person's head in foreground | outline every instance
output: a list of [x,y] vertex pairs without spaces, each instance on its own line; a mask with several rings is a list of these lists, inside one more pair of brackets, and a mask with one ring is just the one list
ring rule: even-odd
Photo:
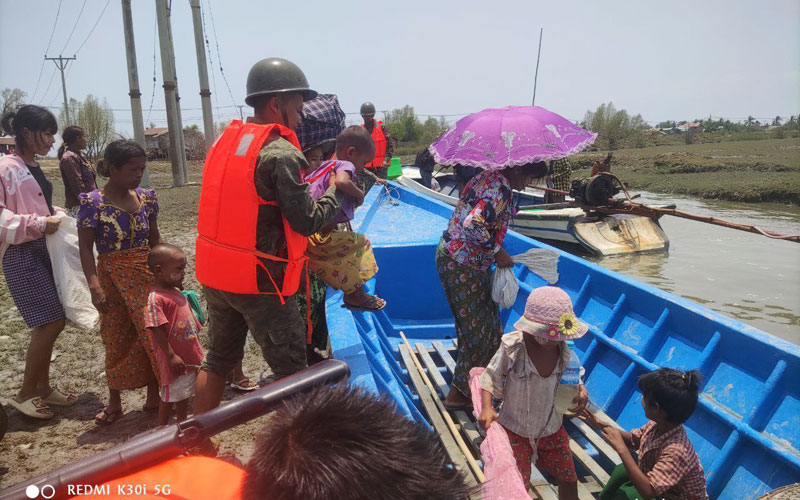
[[364,127],[354,125],[347,128],[338,135],[336,139],[336,155],[337,159],[351,162],[356,168],[356,172],[362,172],[367,164],[372,160],[375,154],[375,147],[374,142],[371,136]]
[[668,368],[662,368],[642,375],[638,381],[638,386],[642,394],[642,403],[647,418],[661,425],[665,424],[680,425],[687,421],[696,408],[701,375],[698,371],[694,370],[686,372]]
[[242,491],[242,500],[313,500],[464,499],[469,497],[470,491],[462,474],[452,467],[438,438],[421,424],[409,421],[386,396],[376,395],[346,384],[334,386],[321,386],[307,394],[293,399],[273,414],[257,440],[256,448],[247,466]]

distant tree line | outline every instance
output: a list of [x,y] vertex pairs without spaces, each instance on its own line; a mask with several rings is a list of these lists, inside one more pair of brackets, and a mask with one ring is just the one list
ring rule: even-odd
[[385,121],[387,130],[392,138],[399,145],[398,154],[412,154],[416,150],[428,146],[440,136],[449,126],[444,117],[437,118],[429,117],[423,122],[416,114],[413,107],[409,105],[386,112]]

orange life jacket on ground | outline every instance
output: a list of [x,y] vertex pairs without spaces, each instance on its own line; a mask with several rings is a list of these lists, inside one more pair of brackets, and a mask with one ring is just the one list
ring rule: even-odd
[[[199,206],[195,264],[197,280],[204,285],[223,291],[242,294],[255,294],[266,293],[279,295],[281,301],[297,292],[307,259],[305,255],[308,238],[294,231],[285,217],[282,217],[288,255],[285,259],[258,251],[256,247],[256,230],[259,205],[278,206],[277,201],[266,201],[257,194],[254,178],[259,151],[274,130],[300,150],[299,143],[294,131],[278,124],[261,125],[234,120],[225,130],[210,149],[205,162]],[[277,284],[262,262],[261,258],[286,263],[286,270],[282,285]],[[266,272],[275,288],[275,292],[260,292],[257,283],[257,270],[259,266]]]
[[[383,132],[382,126],[383,122],[379,121],[373,121],[373,128],[371,135],[375,145],[375,155],[372,161],[366,164],[366,167],[372,169],[376,169],[382,166],[385,160],[387,143],[387,140]],[[361,125],[366,128],[366,124]]]
[[[126,499],[130,498],[153,499],[228,500],[239,500],[241,496],[241,488],[245,475],[245,470],[230,463],[219,459],[199,456],[187,456],[175,458],[129,475],[95,486],[89,491],[82,489],[79,495],[69,497],[74,500],[105,499]],[[74,484],[73,491],[77,492]]]

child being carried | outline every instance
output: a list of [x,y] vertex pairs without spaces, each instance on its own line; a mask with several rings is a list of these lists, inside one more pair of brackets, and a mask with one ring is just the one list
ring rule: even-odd
[[153,339],[153,345],[158,367],[157,377],[160,387],[159,425],[165,425],[169,422],[174,402],[177,422],[187,419],[189,397],[194,396],[196,375],[203,358],[203,353],[198,336],[201,327],[186,297],[181,293],[187,260],[184,252],[176,246],[163,243],[152,248],[148,258],[149,267],[155,277],[155,284],[148,298],[145,321]]
[[353,219],[355,208],[363,203],[365,194],[355,182],[357,174],[364,172],[366,164],[374,158],[375,148],[371,136],[362,126],[351,126],[340,133],[336,140],[336,160],[326,161],[307,176],[312,197],[319,199],[332,182],[346,197],[333,223],[309,238],[309,243],[306,254],[309,259],[309,269],[328,285],[344,292],[344,305],[352,309],[375,311],[381,310],[387,304],[382,298],[364,292],[364,284],[376,274],[378,269],[369,239],[363,235],[347,230],[338,230],[336,224],[345,224]]

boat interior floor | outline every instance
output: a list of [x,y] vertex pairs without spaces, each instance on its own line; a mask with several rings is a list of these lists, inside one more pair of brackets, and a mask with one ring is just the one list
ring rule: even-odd
[[[480,446],[483,439],[483,432],[471,411],[449,411],[444,408],[443,402],[449,389],[448,380],[452,380],[457,348],[457,340],[444,340],[428,343],[415,342],[410,349],[404,344],[399,345],[401,368],[408,376],[409,389],[418,398],[429,422],[439,437],[454,466],[463,471],[471,485],[478,486],[483,480]],[[595,500],[609,478],[608,471],[621,462],[620,457],[606,441],[593,429],[578,418],[564,418],[565,427],[570,437],[570,448],[573,454],[578,478],[578,494],[580,500]],[[558,500],[556,482],[534,467],[528,491],[532,498],[544,500]],[[599,410],[594,410],[598,417],[609,422],[614,421]]]

